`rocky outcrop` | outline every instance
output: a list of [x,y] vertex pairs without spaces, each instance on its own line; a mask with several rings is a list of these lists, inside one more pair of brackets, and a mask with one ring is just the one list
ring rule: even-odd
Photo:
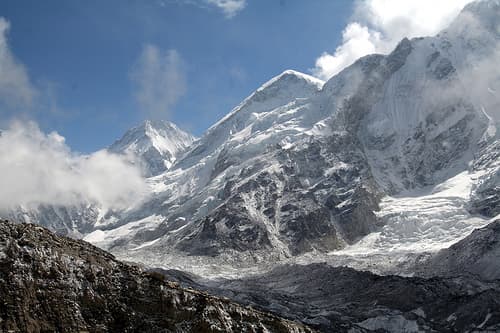
[[423,263],[414,268],[417,274],[425,276],[457,276],[465,274],[471,274],[489,280],[500,279],[500,218],[485,227],[474,231],[473,233],[457,243],[437,253]]
[[477,183],[473,188],[470,206],[470,210],[472,213],[484,215],[492,218],[500,214],[500,139],[493,140],[489,143],[483,143],[483,145],[472,165],[472,170],[481,174]]
[[58,236],[41,227],[28,224],[13,224],[2,220],[0,224],[0,331],[7,332],[219,332],[312,332],[312,330],[300,324],[285,320],[276,316],[241,306],[223,298],[211,296],[203,292],[181,288],[177,283],[166,281],[162,274],[142,271],[139,267],[125,264],[114,259],[112,255],[87,243]]

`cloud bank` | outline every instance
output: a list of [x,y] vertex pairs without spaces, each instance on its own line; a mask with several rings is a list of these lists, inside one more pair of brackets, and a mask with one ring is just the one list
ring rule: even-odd
[[336,74],[362,56],[374,53],[388,53],[396,46],[399,41],[405,37],[411,38],[413,37],[434,35],[451,23],[465,5],[473,0],[359,0],[355,3],[353,19],[342,32],[342,42],[333,53],[324,53],[316,59],[315,66],[312,70],[313,75],[325,80]]
[[31,83],[26,68],[16,60],[9,47],[8,43],[7,34],[11,24],[4,18],[0,16],[0,102],[10,106],[19,106],[28,107],[32,105],[34,99],[37,94],[36,90]]
[[146,186],[140,175],[140,171],[127,163],[119,156],[104,151],[99,151],[90,155],[81,155],[73,153],[65,143],[64,138],[55,132],[44,134],[35,123],[13,122],[7,130],[0,132],[0,210],[9,210],[21,205],[28,207],[34,207],[40,204],[73,205],[88,202],[101,204],[104,208],[121,209],[128,207],[141,200],[146,192]]
[[132,69],[130,76],[135,86],[135,97],[141,110],[149,119],[166,119],[168,116],[173,106],[177,103],[178,99],[184,95],[186,91],[186,80],[184,68],[184,63],[179,54],[176,50],[169,50],[163,53],[156,46],[148,44],[144,47],[138,60]]

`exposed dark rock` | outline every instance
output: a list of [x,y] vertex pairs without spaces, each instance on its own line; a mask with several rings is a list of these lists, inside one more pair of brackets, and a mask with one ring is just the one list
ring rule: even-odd
[[474,231],[473,233],[462,240],[446,249],[442,250],[420,265],[415,268],[417,274],[425,276],[456,276],[466,274],[472,274],[488,280],[496,279],[500,279],[500,220],[496,220],[485,227]]
[[332,267],[324,264],[282,266],[262,275],[237,280],[205,281],[210,292],[222,295],[245,304],[249,304],[294,320],[299,320],[324,332],[351,332],[363,329],[384,332],[463,332],[467,331],[496,332],[500,330],[500,281],[485,282],[472,278],[408,278],[396,276],[380,276],[343,267]]
[[2,220],[0,224],[0,331],[5,332],[204,332],[313,332],[305,326],[278,317],[235,304],[226,299],[212,296],[200,291],[183,289],[176,283],[167,281],[163,275],[157,272],[144,272],[139,267],[125,264],[114,259],[112,255],[87,243],[58,236],[41,227],[28,224],[13,224]]

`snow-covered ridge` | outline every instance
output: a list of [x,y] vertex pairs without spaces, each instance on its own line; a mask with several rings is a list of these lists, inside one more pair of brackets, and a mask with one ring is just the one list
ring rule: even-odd
[[[209,128],[201,138],[195,143],[187,154],[186,158],[179,165],[180,168],[187,168],[193,163],[215,152],[215,150],[220,149],[226,141],[232,137],[237,136],[244,131],[249,131],[256,120],[263,120],[263,126],[269,128],[278,124],[273,124],[273,120],[278,123],[282,121],[275,118],[281,116],[276,113],[281,112],[283,117],[287,117],[286,113],[287,105],[305,105],[304,101],[318,93],[321,89],[324,82],[306,74],[291,70],[287,70],[263,84],[263,85],[245,99],[229,113]],[[276,114],[273,119],[267,116],[271,111]]]
[[[269,80],[260,87],[245,99],[229,113],[213,125],[207,130],[207,134],[211,133],[215,129],[238,113],[245,106],[261,95],[268,89],[274,87],[280,94],[284,92],[287,96],[304,97],[308,97],[310,93],[308,90],[320,90],[323,86],[325,82],[324,81],[309,75],[293,70],[286,70]],[[307,90],[302,88],[307,87]]]

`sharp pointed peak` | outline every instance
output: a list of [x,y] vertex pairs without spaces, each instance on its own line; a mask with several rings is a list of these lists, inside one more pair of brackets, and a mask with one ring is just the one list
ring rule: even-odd
[[288,80],[295,80],[304,81],[315,85],[319,88],[321,88],[325,82],[325,81],[304,73],[294,70],[288,69],[279,74],[268,81],[262,86],[257,90],[262,90],[278,82]]

